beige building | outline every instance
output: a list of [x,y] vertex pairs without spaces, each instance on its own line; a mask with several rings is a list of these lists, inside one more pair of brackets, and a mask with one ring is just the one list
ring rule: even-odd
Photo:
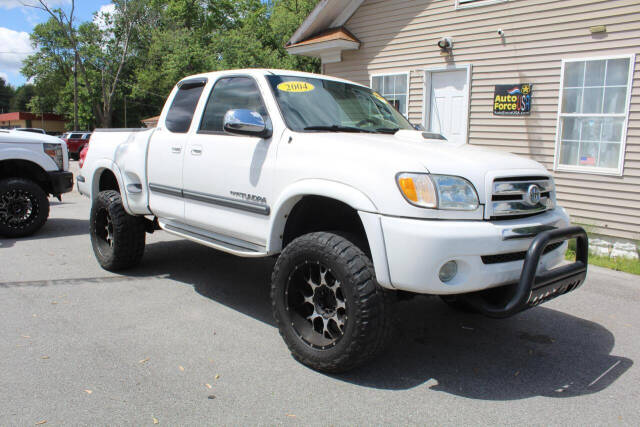
[[65,130],[65,121],[64,117],[56,114],[46,113],[42,115],[38,115],[27,112],[14,112],[8,113],[0,114],[0,128],[4,129],[23,128],[39,128],[44,130],[49,134],[62,134]]
[[469,143],[517,153],[537,160],[554,172],[559,202],[568,209],[574,221],[613,244],[595,240],[598,252],[637,255],[635,247],[640,237],[640,68],[637,63],[640,52],[640,0],[322,0],[286,45],[289,53],[322,58],[322,72],[371,86],[392,102],[413,123],[443,134],[453,143]]

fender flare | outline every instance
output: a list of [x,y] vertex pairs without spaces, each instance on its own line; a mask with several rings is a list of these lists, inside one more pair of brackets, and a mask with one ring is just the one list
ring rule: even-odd
[[345,184],[333,181],[321,179],[304,179],[296,182],[284,189],[281,193],[279,198],[271,210],[270,228],[270,233],[267,240],[267,250],[271,253],[278,253],[282,248],[282,236],[287,221],[288,215],[296,204],[305,196],[320,196],[330,198],[344,203],[358,211],[377,212],[377,208],[373,202],[363,193],[355,188]]
[[351,186],[338,182],[321,179],[307,179],[296,182],[285,189],[273,207],[270,222],[270,232],[267,242],[267,251],[271,254],[279,253],[282,249],[282,237],[289,214],[295,205],[305,196],[321,196],[336,200],[346,204],[357,211],[361,219],[372,253],[372,258],[378,282],[384,287],[391,287],[385,245],[380,243],[384,241],[380,224],[377,216],[378,208],[370,198],[359,190]]
[[125,190],[124,183],[120,170],[116,164],[112,160],[106,159],[99,159],[92,162],[93,169],[91,176],[91,181],[90,185],[91,197],[92,202],[96,198],[99,191],[99,177],[103,171],[108,170],[113,173],[117,181],[124,209],[129,214],[134,216],[129,207],[128,198]]

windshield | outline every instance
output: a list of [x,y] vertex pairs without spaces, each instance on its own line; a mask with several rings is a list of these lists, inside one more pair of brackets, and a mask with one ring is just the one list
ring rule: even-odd
[[295,131],[373,132],[378,133],[394,133],[401,129],[407,129],[414,130],[413,126],[387,101],[380,95],[367,88],[357,85],[321,79],[295,76],[269,75],[267,79],[273,91],[288,126]]

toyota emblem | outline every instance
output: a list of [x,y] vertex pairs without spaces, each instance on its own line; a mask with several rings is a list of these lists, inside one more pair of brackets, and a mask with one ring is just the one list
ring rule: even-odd
[[525,196],[525,202],[530,205],[533,206],[537,205],[540,201],[541,197],[541,193],[539,188],[537,185],[533,184],[531,185],[530,185],[527,192]]

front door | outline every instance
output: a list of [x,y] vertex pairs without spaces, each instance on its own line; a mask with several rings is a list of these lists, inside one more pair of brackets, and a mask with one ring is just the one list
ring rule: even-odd
[[443,71],[427,71],[426,82],[429,95],[425,127],[428,131],[441,134],[450,142],[456,144],[462,144],[467,142],[468,113],[468,74],[467,69],[458,69]]
[[276,146],[268,139],[252,136],[233,135],[223,132],[223,119],[226,112],[232,109],[242,109],[258,112],[267,123],[268,114],[256,81],[249,76],[221,77],[215,84],[207,101],[197,133],[189,139],[185,153],[183,177],[184,181],[185,222],[191,226],[265,247],[269,221],[269,207],[271,203],[272,167]]

